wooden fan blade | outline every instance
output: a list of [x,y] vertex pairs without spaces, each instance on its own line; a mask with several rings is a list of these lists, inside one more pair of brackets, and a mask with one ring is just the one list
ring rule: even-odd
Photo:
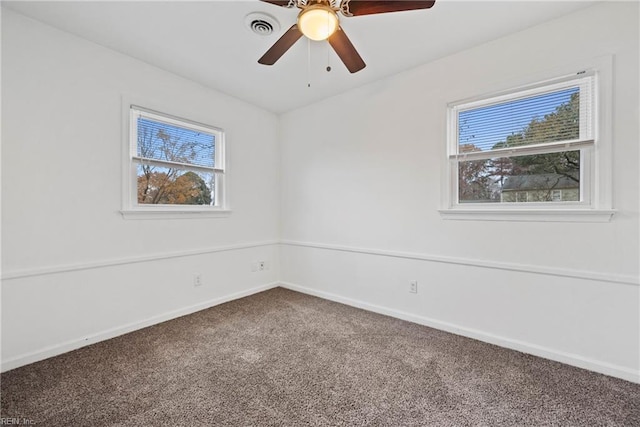
[[298,39],[302,37],[302,31],[298,30],[297,25],[294,25],[281,36],[281,38],[257,61],[261,64],[268,65],[272,65],[288,50],[293,46]]
[[363,69],[366,65],[349,39],[341,27],[338,27],[334,34],[328,38],[328,41],[339,57],[351,73],[354,73]]
[[272,4],[279,6],[286,7],[290,4],[289,0],[260,0],[260,1]]
[[349,12],[354,16],[358,16],[393,12],[414,10],[431,8],[434,4],[436,0],[420,0],[398,1],[394,0],[382,1],[353,0],[347,2]]

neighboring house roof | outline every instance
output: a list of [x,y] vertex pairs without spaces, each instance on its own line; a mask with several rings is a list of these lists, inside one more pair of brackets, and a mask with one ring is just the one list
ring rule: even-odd
[[517,191],[538,190],[561,189],[572,189],[579,188],[579,182],[578,182],[563,175],[555,174],[541,174],[537,175],[522,175],[506,177],[501,191]]

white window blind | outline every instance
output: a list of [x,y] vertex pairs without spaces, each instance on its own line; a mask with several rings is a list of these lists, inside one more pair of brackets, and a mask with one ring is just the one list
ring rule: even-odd
[[593,143],[593,105],[594,77],[585,73],[569,80],[554,83],[547,86],[535,88],[460,105],[454,107],[456,141],[449,157],[469,159],[482,159],[504,154],[526,153],[553,150],[560,151]]
[[135,145],[131,146],[133,158],[161,163],[172,163],[187,166],[209,169],[222,169],[221,162],[216,163],[216,140],[219,139],[220,131],[199,124],[172,118],[143,110],[138,107],[131,107],[131,118],[135,123]]

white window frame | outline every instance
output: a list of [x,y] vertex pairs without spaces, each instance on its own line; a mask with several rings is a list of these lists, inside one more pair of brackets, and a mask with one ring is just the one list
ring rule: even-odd
[[[138,105],[124,99],[123,104],[123,130],[125,134],[123,138],[123,193],[121,214],[126,219],[178,219],[228,216],[230,211],[226,202],[225,179],[226,172],[225,135],[224,130],[218,127],[187,119],[181,117]],[[141,116],[155,121],[214,135],[215,140],[214,153],[214,168],[179,163],[140,158],[137,153],[137,120]],[[215,187],[213,204],[208,206],[198,205],[139,204],[137,198],[137,166],[142,161],[160,166],[172,165],[188,171],[213,173]]]
[[[528,79],[538,83],[514,85],[507,89],[450,103],[447,107],[447,158],[442,190],[442,206],[439,211],[443,219],[478,220],[539,221],[601,222],[610,221],[614,213],[611,203],[611,126],[612,56],[591,59],[588,64],[572,65]],[[488,152],[458,153],[458,125],[457,120],[459,112],[466,110],[559,90],[565,87],[574,87],[576,83],[592,85],[592,124],[590,128],[581,126],[580,138],[576,140],[492,150]],[[458,161],[480,159],[503,156],[524,155],[566,151],[581,150],[581,200],[577,202],[478,203],[458,203]],[[588,79],[593,79],[591,84]]]

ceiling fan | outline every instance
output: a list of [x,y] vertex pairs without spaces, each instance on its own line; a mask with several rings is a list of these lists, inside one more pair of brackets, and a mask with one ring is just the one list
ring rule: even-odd
[[261,0],[261,1],[279,6],[290,8],[297,7],[301,10],[297,18],[297,22],[286,31],[281,37],[258,61],[262,65],[272,65],[304,35],[312,40],[327,40],[331,46],[350,72],[354,73],[363,69],[366,65],[349,39],[339,24],[338,12],[347,17],[431,8],[436,0],[419,0],[401,1],[397,0],[379,1],[357,0]]

